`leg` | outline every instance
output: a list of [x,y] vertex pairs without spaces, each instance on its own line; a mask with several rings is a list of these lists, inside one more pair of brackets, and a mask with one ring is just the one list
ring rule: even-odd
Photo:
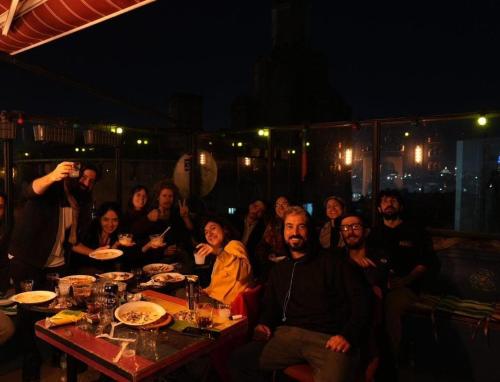
[[331,336],[327,334],[315,332],[307,330],[303,330],[303,334],[304,344],[302,348],[302,352],[304,357],[313,369],[315,382],[341,382],[352,381],[356,370],[357,359],[358,351],[345,353],[336,352],[325,348],[326,343]]
[[301,353],[301,349],[303,345],[302,333],[305,330],[294,327],[282,326],[277,328],[275,332],[264,348],[260,358],[260,367],[265,370],[270,370],[283,369],[291,365],[305,362],[305,359]]
[[233,381],[252,382],[250,381],[261,382],[266,380],[266,376],[264,372],[260,370],[259,359],[266,342],[260,341],[252,341],[236,350],[231,357],[230,364],[230,368],[231,376]]
[[394,357],[397,359],[401,337],[402,329],[401,322],[401,318],[405,311],[416,301],[417,297],[413,291],[405,287],[392,290],[386,295],[385,308],[386,330],[389,337]]

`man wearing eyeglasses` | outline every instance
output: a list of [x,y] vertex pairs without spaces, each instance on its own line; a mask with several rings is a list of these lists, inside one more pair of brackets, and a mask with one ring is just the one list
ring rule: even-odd
[[266,381],[265,372],[283,369],[294,364],[307,363],[312,366],[315,382],[343,382],[352,381],[352,370],[357,361],[359,345],[366,337],[366,330],[370,315],[370,304],[367,286],[360,272],[346,260],[327,251],[319,249],[309,215],[302,207],[294,206],[287,209],[284,216],[284,238],[287,248],[288,258],[276,264],[270,273],[263,303],[263,309],[259,322],[255,329],[255,341],[238,350],[233,357],[233,381]]
[[421,226],[406,220],[403,216],[404,206],[402,197],[397,190],[384,190],[379,193],[378,200],[378,210],[382,217],[383,223],[373,229],[369,237],[369,246],[387,253],[389,270],[388,290],[385,301],[385,313],[386,329],[390,338],[393,355],[397,360],[401,338],[401,316],[411,307],[418,297],[424,275],[432,268],[437,267],[437,261],[432,246],[432,241]]

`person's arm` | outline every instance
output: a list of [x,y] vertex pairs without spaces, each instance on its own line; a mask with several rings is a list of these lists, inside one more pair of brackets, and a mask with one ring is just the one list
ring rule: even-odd
[[184,224],[188,231],[193,231],[194,229],[194,225],[190,217],[189,212],[189,208],[187,204],[186,199],[181,200],[183,201],[179,200],[178,205],[179,203],[179,213],[184,223]]
[[53,183],[60,181],[68,177],[70,172],[73,168],[73,162],[63,162],[58,164],[56,168],[51,172],[46,175],[36,179],[32,183],[32,188],[34,193],[38,195],[42,195]]
[[81,255],[88,256],[92,251],[93,253],[94,249],[90,248],[85,245],[81,243],[75,244],[77,245],[72,246],[72,251]]

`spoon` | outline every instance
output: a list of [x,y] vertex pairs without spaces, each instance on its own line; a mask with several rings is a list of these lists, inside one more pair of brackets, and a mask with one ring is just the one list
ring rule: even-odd
[[167,232],[171,229],[171,226],[170,226],[166,228],[160,236],[162,238],[164,237]]
[[123,341],[121,344],[121,348],[117,355],[113,358],[113,362],[116,363],[119,361],[122,356],[123,353],[130,342],[131,341]]

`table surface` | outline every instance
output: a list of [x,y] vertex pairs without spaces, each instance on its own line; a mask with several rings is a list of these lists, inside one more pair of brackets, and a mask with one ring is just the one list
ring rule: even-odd
[[[80,329],[73,324],[51,328],[47,328],[44,320],[38,321],[35,326],[35,332],[38,337],[71,356],[118,381],[138,381],[152,376],[158,373],[167,373],[200,356],[229,342],[235,338],[245,335],[247,328],[247,319],[235,321],[230,320],[217,324],[214,330],[221,332],[216,340],[200,337],[187,335],[181,332],[182,328],[191,325],[180,320],[169,327],[161,328],[157,343],[157,356],[138,353],[132,357],[122,357],[117,364],[112,361],[120,349],[119,342],[94,337],[92,333]],[[171,315],[187,309],[185,300],[150,290],[145,290],[143,294],[145,300],[161,304]],[[121,325],[115,329],[115,336],[119,336],[121,331],[134,329]]]

